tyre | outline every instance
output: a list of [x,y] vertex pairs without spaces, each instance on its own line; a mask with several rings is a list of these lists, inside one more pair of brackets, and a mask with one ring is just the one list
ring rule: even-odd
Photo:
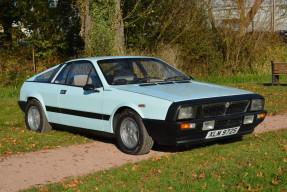
[[38,101],[34,99],[29,101],[28,102],[25,112],[25,119],[26,127],[30,130],[37,132],[44,133],[50,132],[52,128],[47,119],[39,101]]
[[149,153],[152,147],[154,142],[153,140],[149,135],[143,123],[141,118],[137,113],[132,110],[128,109],[126,109],[119,115],[116,128],[116,135],[119,147],[121,151],[128,154],[139,155]]

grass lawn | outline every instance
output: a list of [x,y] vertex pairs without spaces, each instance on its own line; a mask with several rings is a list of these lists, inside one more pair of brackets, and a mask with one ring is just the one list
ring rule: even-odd
[[254,134],[245,136],[243,141],[238,142],[226,143],[222,142],[207,146],[203,146],[187,151],[155,158],[133,164],[129,163],[121,167],[99,172],[82,177],[67,179],[58,183],[43,186],[25,191],[31,192],[36,191],[116,191],[211,191],[209,192],[219,191],[287,191],[287,130],[282,130],[260,134]]
[[[24,113],[19,108],[17,104],[19,93],[19,89],[11,88],[0,88],[0,156],[5,155],[33,151],[40,149],[54,148],[72,144],[91,142],[92,140],[80,135],[59,131],[53,131],[47,134],[39,134],[26,130],[24,120]],[[236,76],[221,78],[218,77],[202,78],[198,80],[225,85],[241,88],[261,94],[266,97],[266,103],[265,107],[271,115],[287,113],[287,86],[267,86],[263,83],[270,84],[270,75],[241,75]],[[279,82],[287,83],[287,77],[282,77]]]
[[59,147],[72,144],[80,143],[84,143],[92,141],[86,137],[66,132],[58,131],[54,130],[47,134],[41,134],[37,133],[27,130],[25,125],[24,118],[24,114],[19,108],[17,103],[19,95],[19,90],[11,88],[0,88],[0,156],[5,155],[23,152],[34,151],[38,149],[46,149]]

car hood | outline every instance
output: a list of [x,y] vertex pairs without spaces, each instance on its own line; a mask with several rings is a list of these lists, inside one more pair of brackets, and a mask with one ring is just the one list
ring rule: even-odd
[[185,83],[163,84],[155,84],[146,86],[134,85],[124,85],[114,86],[114,88],[126,91],[142,94],[159,98],[175,102],[187,100],[191,100],[198,99],[215,97],[230,96],[235,95],[250,94],[251,92],[229,87],[205,83],[194,81],[189,82],[191,83]]

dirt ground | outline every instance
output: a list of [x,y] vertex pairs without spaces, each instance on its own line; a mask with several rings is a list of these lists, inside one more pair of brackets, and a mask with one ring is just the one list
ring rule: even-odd
[[[65,178],[84,175],[93,172],[119,166],[131,162],[135,162],[147,159],[156,156],[160,156],[169,153],[173,153],[173,150],[155,149],[148,154],[139,156],[134,156],[125,154],[118,150],[114,143],[115,141],[111,139],[107,139],[100,141],[95,141],[91,143],[79,145],[73,145],[56,149],[44,150],[33,152],[0,157],[0,192],[12,192],[28,188],[32,186],[57,182]],[[287,128],[287,115],[279,115],[277,116],[267,116],[263,123],[258,126],[255,130],[256,133],[280,129]]]

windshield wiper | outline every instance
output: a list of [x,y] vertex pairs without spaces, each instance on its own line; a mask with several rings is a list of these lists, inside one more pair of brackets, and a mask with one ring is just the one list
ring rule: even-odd
[[136,80],[136,82],[141,83],[148,83],[150,78],[148,77],[142,77],[144,78],[140,78]]

